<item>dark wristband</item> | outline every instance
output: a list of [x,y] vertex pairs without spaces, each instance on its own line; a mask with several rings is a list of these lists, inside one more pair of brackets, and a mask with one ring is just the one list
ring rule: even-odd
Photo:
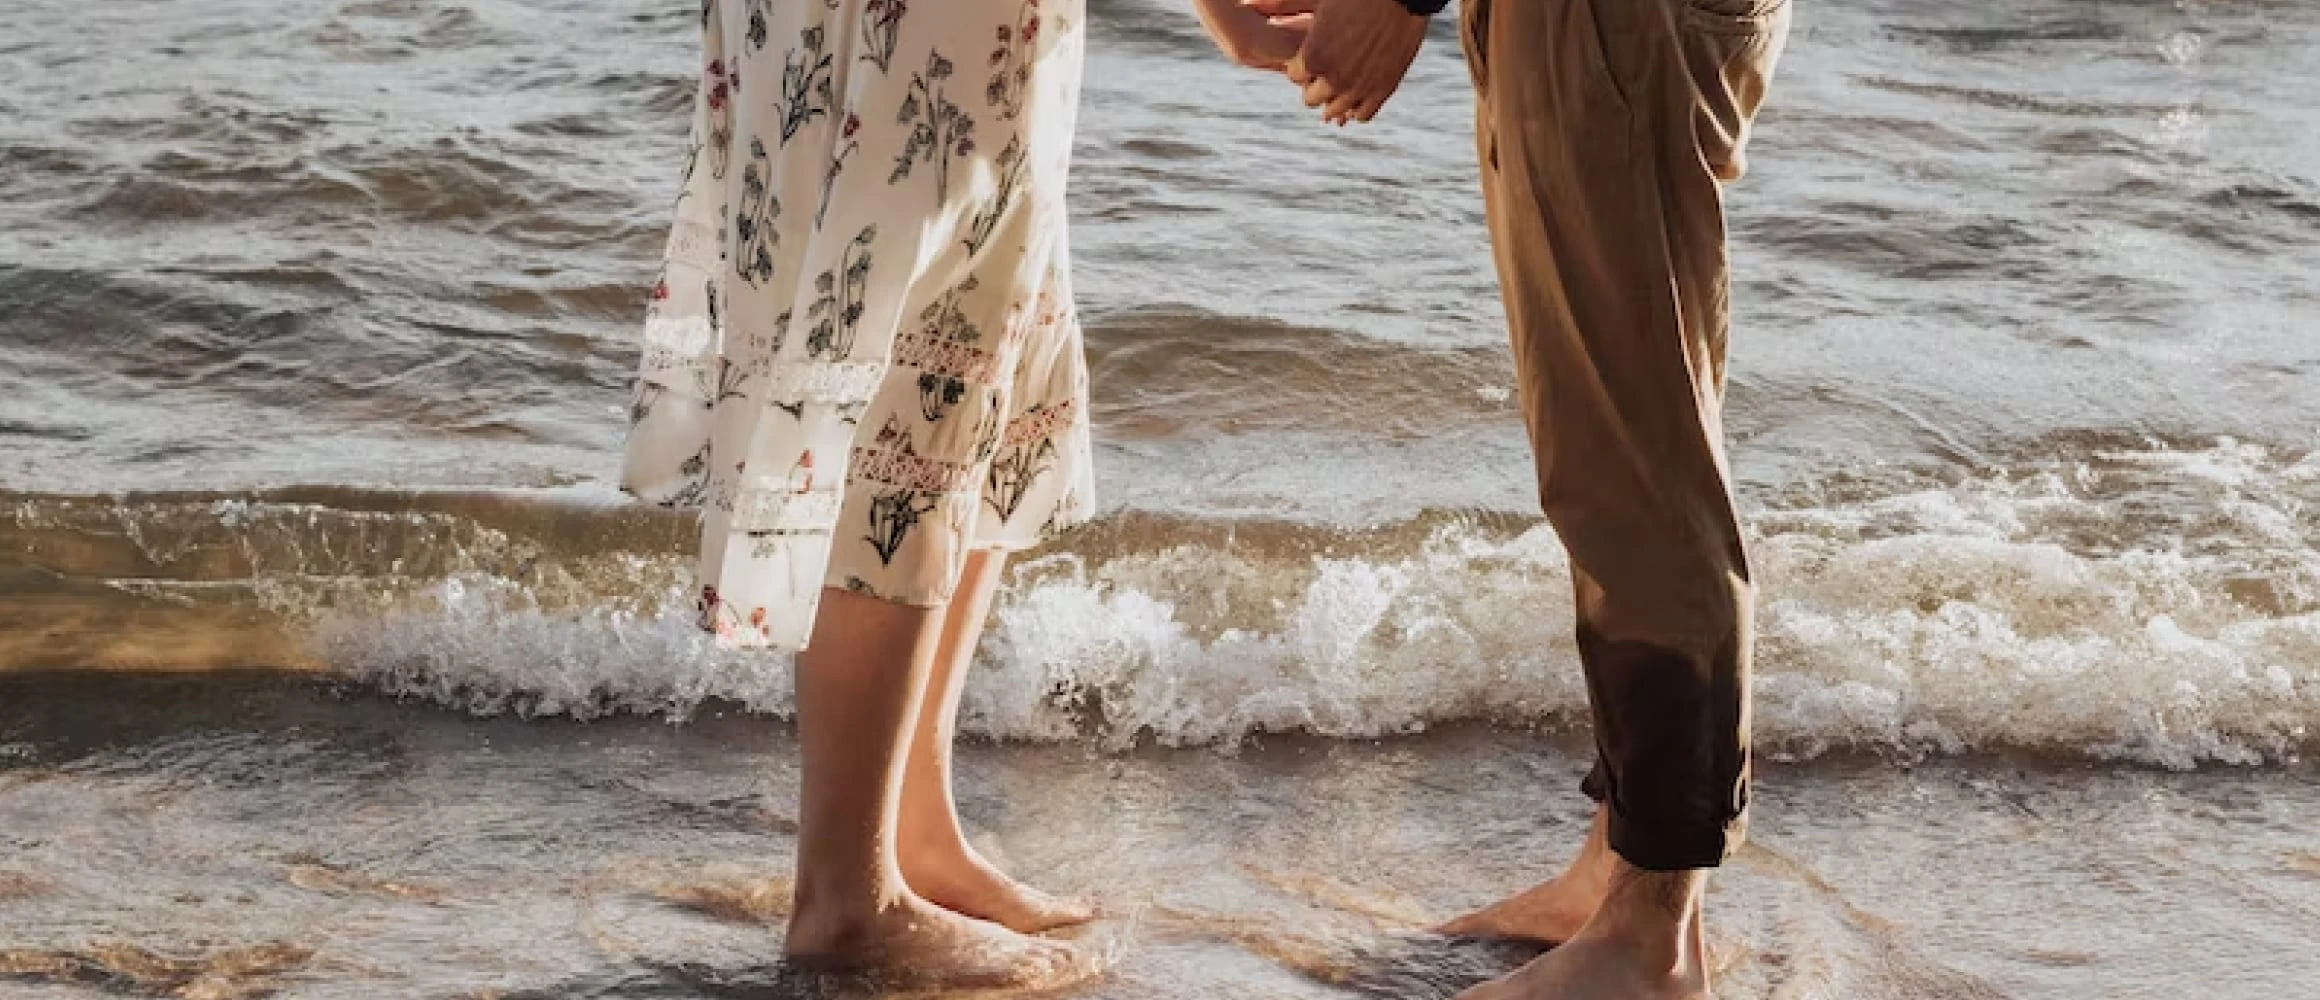
[[1399,4],[1415,15],[1425,17],[1438,13],[1448,5],[1449,0],[1396,0]]

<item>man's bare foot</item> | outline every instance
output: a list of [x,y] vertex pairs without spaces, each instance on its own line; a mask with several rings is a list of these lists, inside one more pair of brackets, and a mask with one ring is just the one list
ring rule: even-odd
[[1600,879],[1580,877],[1574,872],[1566,872],[1556,878],[1480,910],[1462,916],[1436,927],[1436,932],[1447,936],[1494,941],[1511,941],[1550,947],[1571,940],[1594,913],[1604,894]]
[[1598,812],[1588,839],[1568,868],[1554,878],[1506,899],[1438,926],[1435,932],[1453,937],[1521,942],[1551,947],[1572,939],[1594,914],[1606,894],[1616,855],[1608,848],[1605,816]]
[[1018,934],[999,925],[966,917],[907,894],[882,910],[859,914],[834,912],[825,908],[801,907],[790,923],[784,951],[793,964],[811,970],[876,976],[884,985],[914,989],[1053,989],[1099,972],[1097,959],[1067,944]]
[[1705,879],[1704,872],[1645,872],[1622,865],[1613,875],[1611,889],[1595,916],[1567,941],[1512,974],[1462,993],[1456,1000],[1707,1000],[1711,997],[1700,905]]
[[1694,975],[1645,973],[1643,964],[1613,941],[1583,937],[1572,939],[1511,974],[1462,993],[1455,1000],[1711,1000],[1703,969],[1693,968]]
[[1023,934],[1034,934],[1089,922],[1096,918],[1095,908],[1082,901],[1062,899],[1015,881],[964,843],[954,840],[943,846],[904,847],[899,854],[905,885],[928,902],[962,915],[991,922]]

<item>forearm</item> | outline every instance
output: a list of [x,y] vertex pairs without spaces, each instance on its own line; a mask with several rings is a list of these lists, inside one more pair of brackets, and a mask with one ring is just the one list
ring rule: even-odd
[[1231,23],[1230,18],[1249,14],[1248,9],[1240,5],[1237,0],[1191,0],[1194,12],[1212,38],[1224,38]]
[[1265,17],[1236,0],[1191,0],[1195,13],[1211,37],[1222,45],[1244,36],[1252,24],[1261,24]]
[[1300,38],[1271,24],[1267,16],[1237,0],[1192,0],[1194,11],[1211,38],[1228,58],[1240,65],[1276,71],[1295,55]]

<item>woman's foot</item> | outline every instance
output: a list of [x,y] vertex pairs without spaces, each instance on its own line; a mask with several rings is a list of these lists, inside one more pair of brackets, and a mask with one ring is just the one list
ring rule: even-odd
[[926,901],[961,915],[995,923],[1018,933],[1033,934],[1086,923],[1096,919],[1095,907],[1083,901],[1060,898],[1013,880],[956,837],[938,838],[949,843],[911,846],[907,834],[899,855],[904,884]]
[[953,794],[957,713],[966,674],[998,588],[1004,552],[980,550],[970,553],[952,601],[944,613],[940,645],[932,660],[926,697],[922,702],[909,749],[898,818],[897,858],[904,883],[924,900],[966,916],[989,921],[1029,935],[1088,922],[1097,916],[1092,905],[1060,899],[1017,882],[981,856],[966,842]]
[[882,908],[865,912],[846,912],[824,907],[801,906],[790,922],[784,951],[794,966],[815,971],[874,976],[884,985],[913,989],[1053,989],[1099,972],[1097,959],[1065,943],[1026,936],[989,922],[972,919],[908,894]]

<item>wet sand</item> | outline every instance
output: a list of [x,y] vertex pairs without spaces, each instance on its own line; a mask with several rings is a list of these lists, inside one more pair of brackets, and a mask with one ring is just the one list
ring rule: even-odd
[[[272,672],[167,677],[75,672],[0,676],[0,995],[11,997],[771,997],[803,995],[776,956],[794,831],[795,748],[785,724],[713,704],[691,722],[482,719]],[[2172,772],[1977,755],[1914,765],[1862,756],[1764,768],[1753,841],[1714,885],[1711,944],[1726,996],[1791,998],[2175,997],[2262,1000],[2301,995],[2320,972],[2307,943],[2320,918],[2320,797],[2312,765]],[[1147,748],[1111,755],[1084,745],[966,747],[962,806],[987,852],[1042,886],[1101,897],[1118,917],[1099,931],[1117,958],[1112,973],[1067,995],[1090,998],[1441,996],[1522,959],[1519,952],[1447,945],[1415,931],[1549,873],[1584,833],[1583,747],[1569,735],[1470,726],[1380,742],[1271,737],[1229,753]]]

